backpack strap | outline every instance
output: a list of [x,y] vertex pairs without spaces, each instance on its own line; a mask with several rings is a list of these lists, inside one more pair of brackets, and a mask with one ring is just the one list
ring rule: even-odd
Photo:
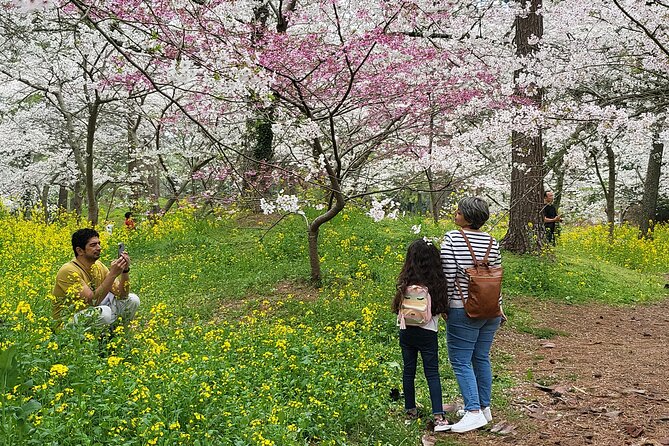
[[487,265],[489,257],[493,243],[493,239],[491,235],[490,239],[489,244],[483,259],[482,261],[479,261],[476,256],[472,246],[465,233],[461,228],[459,231],[466,243],[472,257],[475,267],[477,267],[481,264]]

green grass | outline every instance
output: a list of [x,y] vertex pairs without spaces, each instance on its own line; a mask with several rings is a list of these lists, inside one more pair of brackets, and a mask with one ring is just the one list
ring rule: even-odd
[[[360,211],[346,211],[321,229],[320,251],[323,280],[321,289],[310,288],[305,225],[300,216],[287,217],[271,230],[266,217],[242,216],[195,219],[193,209],[169,214],[156,227],[145,223],[133,232],[115,230],[111,237],[103,236],[107,264],[117,241],[124,241],[133,259],[131,284],[143,301],[134,330],[118,334],[107,357],[98,356],[97,339],[72,328],[50,333],[48,296],[57,267],[72,256],[67,240],[75,224],[70,221],[48,226],[0,217],[0,245],[13,247],[0,253],[0,268],[7,271],[0,288],[0,351],[16,352],[16,362],[0,369],[0,373],[17,373],[14,385],[0,389],[0,444],[99,444],[118,445],[172,444],[289,445],[399,445],[418,443],[424,424],[403,424],[402,403],[390,401],[390,390],[401,387],[401,356],[390,303],[407,244],[419,236],[440,236],[453,226],[449,223],[436,225],[419,215],[375,224]],[[526,296],[576,304],[595,301],[619,305],[654,301],[665,295],[656,269],[624,266],[630,255],[621,249],[658,249],[653,244],[620,243],[610,252],[604,244],[590,243],[586,249],[574,250],[575,238],[544,257],[504,255],[506,309],[512,328],[544,338],[561,334],[536,324],[525,307]],[[505,371],[505,364],[513,358],[496,355],[494,364],[493,405],[506,408],[508,388],[516,384]],[[445,335],[439,337],[444,401],[449,402],[458,397],[457,384],[446,359]],[[420,372],[417,381],[418,401],[429,409],[427,387]],[[439,445],[457,444],[457,439],[446,437]],[[422,234],[412,234],[411,226],[422,224]],[[68,368],[62,376],[53,367],[60,364]]]
[[587,253],[570,251],[559,246],[553,254],[540,257],[515,255],[507,252],[503,256],[505,269],[504,294],[511,296],[532,296],[571,303],[580,303],[595,301],[616,305],[649,302],[655,301],[663,297],[663,282],[660,275],[628,269],[612,263],[605,263]]

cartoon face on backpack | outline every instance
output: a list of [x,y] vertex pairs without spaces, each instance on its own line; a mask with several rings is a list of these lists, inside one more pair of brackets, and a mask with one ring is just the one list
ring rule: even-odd
[[417,326],[421,326],[427,323],[432,319],[431,306],[431,298],[427,287],[419,285],[409,285],[406,289],[398,314],[398,323],[401,329],[405,329],[407,325]]

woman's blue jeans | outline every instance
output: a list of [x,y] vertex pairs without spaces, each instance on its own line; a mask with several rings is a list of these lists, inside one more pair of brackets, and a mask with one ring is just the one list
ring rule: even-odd
[[403,387],[405,402],[405,410],[416,409],[415,392],[415,380],[418,352],[420,352],[423,364],[423,369],[428,385],[433,414],[443,414],[442,393],[439,371],[438,348],[438,336],[436,332],[415,326],[407,326],[405,330],[400,330],[399,338],[404,365],[403,372]]
[[492,371],[490,359],[490,352],[495,333],[500,325],[501,317],[490,319],[470,319],[463,308],[449,308],[447,324],[447,340],[449,360],[452,367],[464,400],[465,410],[476,410],[490,406],[492,382]]

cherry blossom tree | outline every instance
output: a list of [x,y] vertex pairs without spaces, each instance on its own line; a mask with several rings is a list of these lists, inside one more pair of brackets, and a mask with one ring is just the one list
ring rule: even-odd
[[[138,61],[149,61],[155,65],[166,65],[180,75],[187,65],[190,74],[197,82],[180,101],[172,100],[184,115],[196,123],[221,154],[245,156],[236,143],[222,139],[216,129],[212,108],[240,120],[254,111],[245,109],[249,90],[256,96],[256,103],[276,106],[274,135],[280,135],[275,146],[280,161],[272,165],[289,177],[304,178],[304,172],[313,172],[309,185],[321,188],[326,211],[308,223],[308,234],[313,280],[320,280],[320,261],[317,247],[320,226],[335,217],[351,199],[379,191],[384,185],[374,184],[381,167],[405,157],[413,148],[402,135],[426,128],[435,112],[446,113],[482,94],[490,80],[482,69],[451,73],[459,54],[451,54],[428,39],[416,38],[405,30],[414,30],[414,23],[427,23],[436,28],[447,11],[444,7],[426,1],[398,2],[371,2],[357,6],[337,1],[308,1],[290,14],[290,21],[280,20],[279,30],[257,34],[257,11],[251,3],[162,4],[131,6],[121,1],[90,5],[76,0],[74,4],[84,16],[122,54],[132,71],[143,76],[165,97],[175,81],[162,74],[149,74]],[[209,91],[221,91],[219,97]]]
[[[98,219],[98,200],[100,189],[107,182],[102,178],[95,179],[96,152],[104,151],[97,147],[96,133],[100,127],[106,127],[105,133],[114,130],[114,121],[105,121],[103,109],[123,99],[146,95],[146,91],[139,84],[129,89],[108,82],[117,68],[114,47],[78,20],[61,15],[59,10],[48,10],[25,14],[6,8],[0,18],[2,41],[0,48],[0,73],[24,86],[24,94],[40,98],[43,105],[61,114],[64,140],[71,153],[79,178],[83,179],[87,199],[88,220],[97,225]],[[100,159],[108,162],[115,159],[108,150]]]

